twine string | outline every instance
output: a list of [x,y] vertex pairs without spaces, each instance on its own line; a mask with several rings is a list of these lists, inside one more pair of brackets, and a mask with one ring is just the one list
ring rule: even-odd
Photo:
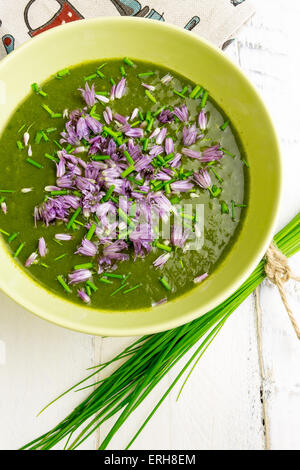
[[287,259],[285,255],[272,243],[268,249],[266,253],[266,258],[265,271],[268,278],[278,289],[283,303],[288,314],[290,320],[297,336],[300,341],[300,328],[292,311],[288,303],[284,285],[287,282],[291,279],[300,282],[300,277],[295,276],[292,272]]

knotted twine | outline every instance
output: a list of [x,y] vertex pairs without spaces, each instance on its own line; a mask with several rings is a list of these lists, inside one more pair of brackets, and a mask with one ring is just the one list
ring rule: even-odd
[[285,307],[288,314],[290,320],[298,338],[300,341],[300,328],[298,325],[294,315],[288,303],[284,286],[285,283],[292,279],[300,283],[300,277],[295,276],[289,266],[287,257],[272,243],[268,249],[266,253],[266,263],[264,268],[268,279],[278,288],[282,301]]

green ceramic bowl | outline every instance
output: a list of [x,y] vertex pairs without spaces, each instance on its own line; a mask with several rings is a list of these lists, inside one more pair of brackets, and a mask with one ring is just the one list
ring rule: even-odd
[[120,304],[120,313],[109,313],[73,304],[49,292],[29,278],[12,258],[1,240],[0,253],[0,286],[10,297],[38,316],[61,326],[93,335],[120,336],[148,334],[176,327],[197,318],[219,304],[234,292],[250,274],[262,257],[272,237],[281,191],[281,164],[277,139],[269,116],[259,96],[240,70],[227,59],[223,53],[191,33],[159,22],[137,18],[99,18],[75,22],[52,30],[32,39],[0,63],[0,79],[6,86],[6,104],[0,104],[0,132],[5,125],[19,103],[28,93],[32,82],[42,82],[58,70],[85,61],[128,56],[132,58],[147,60],[170,68],[204,86],[228,115],[238,131],[250,165],[249,207],[240,233],[230,252],[207,281],[182,297],[157,308],[124,313]]

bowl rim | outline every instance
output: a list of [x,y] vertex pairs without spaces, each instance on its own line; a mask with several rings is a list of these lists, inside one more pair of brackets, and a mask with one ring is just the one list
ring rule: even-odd
[[[179,36],[192,38],[196,42],[204,44],[209,51],[217,55],[230,66],[252,92],[262,109],[266,120],[272,132],[271,139],[277,152],[278,180],[277,190],[274,194],[274,205],[272,217],[267,229],[261,237],[260,245],[252,259],[245,267],[241,268],[236,280],[226,289],[226,293],[216,294],[211,301],[207,303],[207,312],[231,296],[243,283],[249,276],[264,256],[267,248],[273,237],[279,214],[279,208],[282,196],[282,160],[278,136],[269,112],[259,92],[240,68],[217,47],[204,38],[184,29],[172,24],[144,18],[107,16],[85,19],[68,23],[51,29],[35,37],[28,40],[0,61],[0,68],[20,54],[31,45],[56,35],[59,31],[86,28],[89,24],[108,23],[128,23],[131,28],[134,24],[143,22],[154,27],[172,30]],[[92,328],[88,325],[56,315],[46,313],[48,309],[35,308],[29,299],[25,299],[17,293],[13,293],[5,283],[2,277],[0,277],[0,288],[13,300],[38,317],[56,325],[75,331],[92,335],[118,337],[151,334],[164,331],[181,326],[198,318],[205,313],[199,313],[199,308],[195,307],[190,312],[172,319],[165,319],[152,325],[122,328],[121,330],[116,327],[96,327]],[[41,288],[47,290],[47,293],[55,297],[59,297],[64,303],[73,303],[46,289],[25,273],[28,278]],[[134,314],[138,315],[142,311],[152,311],[151,307],[135,310]],[[115,312],[127,314],[125,312],[105,311],[105,314],[113,316]],[[174,302],[183,296],[179,296],[173,300]]]

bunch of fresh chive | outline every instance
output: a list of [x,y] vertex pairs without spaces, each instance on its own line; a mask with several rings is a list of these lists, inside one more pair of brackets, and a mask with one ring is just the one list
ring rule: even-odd
[[[23,447],[23,449],[42,450],[51,449],[62,440],[67,439],[66,449],[75,449],[83,443],[87,438],[107,420],[117,415],[118,417],[101,444],[100,449],[105,449],[115,434],[127,419],[144,400],[160,381],[184,355],[188,353],[195,344],[202,340],[173,382],[166,391],[137,432],[129,441],[127,448],[129,448],[168,395],[187,371],[187,376],[180,390],[181,391],[193,369],[209,345],[213,340],[228,318],[265,278],[264,265],[266,261],[262,260],[252,274],[237,291],[220,305],[203,316],[192,322],[172,330],[152,335],[145,336],[141,338],[109,362],[96,367],[93,373],[63,394],[59,398],[72,390],[77,389],[86,381],[99,373],[109,365],[122,359],[128,359],[119,368],[108,377],[101,381],[86,387],[96,387],[90,395],[80,405],[52,430]],[[289,257],[300,250],[300,212],[292,221],[275,236],[274,240],[280,250]]]

